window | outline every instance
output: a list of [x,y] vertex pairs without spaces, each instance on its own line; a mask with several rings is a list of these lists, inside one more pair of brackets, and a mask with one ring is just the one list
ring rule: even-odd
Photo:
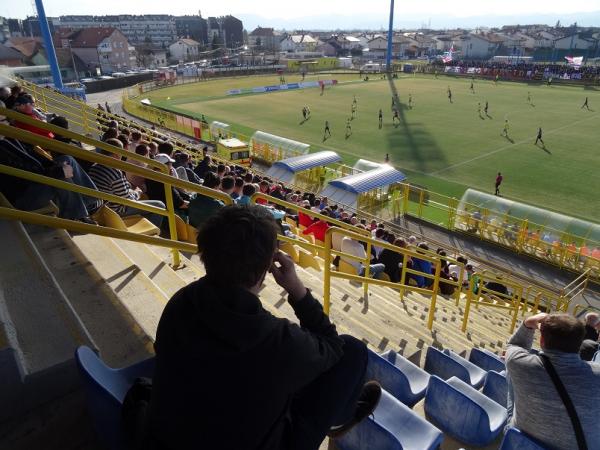
[[248,159],[249,157],[249,151],[240,151],[236,152],[232,152],[231,155],[231,160],[236,161],[234,160],[244,159]]

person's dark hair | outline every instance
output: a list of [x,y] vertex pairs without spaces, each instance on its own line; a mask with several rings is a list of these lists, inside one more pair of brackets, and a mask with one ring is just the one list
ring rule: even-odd
[[110,120],[108,123],[108,127],[110,128],[114,128],[118,129],[119,125],[119,123],[115,120]]
[[252,206],[230,205],[222,208],[202,225],[199,230],[197,241],[201,259],[206,269],[206,275],[209,281],[219,286],[251,288],[262,280],[272,263],[273,256],[277,248],[277,239],[278,227],[271,213],[261,206]]
[[250,197],[251,196],[256,193],[256,186],[253,184],[245,184],[243,187],[242,191],[242,195]]
[[206,187],[214,189],[218,187],[220,184],[220,180],[218,176],[211,172],[207,172],[204,177],[203,186]]
[[[375,237],[380,239],[383,238],[384,234],[385,234],[385,230],[381,228],[377,228],[375,232]],[[361,223],[362,225],[362,222]]]
[[[110,138],[105,141],[106,144],[111,145],[117,147],[121,149],[123,148],[123,146],[122,142],[118,139],[114,138]],[[107,150],[101,149],[100,148],[100,153],[104,155],[109,156],[113,155],[114,153]]]
[[242,178],[238,177],[236,177],[235,180],[235,187],[243,187],[244,185],[244,180]]
[[392,244],[396,241],[396,237],[393,233],[389,233],[386,235],[386,239],[388,243]]
[[253,175],[249,172],[247,172],[244,177],[244,182],[247,183],[252,183],[253,179]]
[[149,152],[149,149],[147,145],[145,144],[138,144],[135,149],[135,153],[142,156],[148,156]]
[[117,138],[123,144],[123,148],[126,148],[130,143],[128,136],[124,134],[119,134]]
[[118,129],[114,127],[111,127],[107,129],[106,130],[103,134],[103,135],[101,139],[103,141],[107,141],[108,139],[115,138],[119,135],[118,130]]
[[585,327],[583,323],[571,315],[565,314],[551,314],[540,322],[540,330],[544,344],[543,349],[560,351],[568,353],[579,353],[580,348],[584,338],[585,332]]
[[223,190],[232,189],[235,185],[235,181],[233,177],[227,176],[225,177],[223,177],[221,181],[221,187]]
[[135,130],[131,133],[131,139],[135,141],[140,141],[142,137],[142,135],[139,131]]
[[173,145],[169,142],[164,141],[166,142],[160,142],[158,145],[158,153],[162,153],[166,154],[170,156],[172,154],[173,150]]
[[459,262],[466,265],[468,262],[467,258],[466,258],[463,256],[458,256],[457,258],[457,262]]
[[225,171],[225,165],[223,164],[218,164],[217,168],[217,172],[220,173],[224,173]]
[[63,116],[56,116],[50,120],[49,123],[56,126],[66,129],[69,129],[69,124],[67,119]]

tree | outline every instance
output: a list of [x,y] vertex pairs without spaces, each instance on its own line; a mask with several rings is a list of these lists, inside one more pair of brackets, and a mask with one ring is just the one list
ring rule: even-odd
[[557,22],[555,26],[556,29],[561,28],[561,24],[560,20],[557,20]]

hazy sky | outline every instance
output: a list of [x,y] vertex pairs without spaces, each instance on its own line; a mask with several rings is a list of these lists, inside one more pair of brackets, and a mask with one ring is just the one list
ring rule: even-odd
[[[243,18],[246,28],[252,28],[258,24],[278,28],[289,26],[303,26],[307,28],[330,28],[386,26],[390,0],[304,0],[300,1],[262,0],[229,0],[223,1],[173,0],[169,3],[162,0],[44,0],[46,15],[51,16],[74,14],[141,14],[145,13],[196,14],[200,8],[203,17],[230,14]],[[440,28],[459,25],[470,26],[474,20],[480,25],[496,25],[498,21],[508,23],[553,23],[560,18],[565,25],[575,20],[582,25],[600,25],[597,21],[600,16],[600,0],[591,0],[571,2],[560,0],[427,0],[416,1],[396,0],[395,13],[397,25],[426,23],[431,19],[432,27]],[[0,16],[22,18],[33,13],[32,0],[0,0]]]

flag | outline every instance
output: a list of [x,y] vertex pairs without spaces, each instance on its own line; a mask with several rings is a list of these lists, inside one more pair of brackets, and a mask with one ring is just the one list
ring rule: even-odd
[[453,45],[452,45],[449,51],[444,53],[444,54],[442,57],[442,62],[446,64],[452,61],[453,59],[453,54],[455,50],[454,49]]
[[583,56],[576,57],[570,56],[564,56],[567,61],[569,66],[576,68],[580,68],[583,63]]

